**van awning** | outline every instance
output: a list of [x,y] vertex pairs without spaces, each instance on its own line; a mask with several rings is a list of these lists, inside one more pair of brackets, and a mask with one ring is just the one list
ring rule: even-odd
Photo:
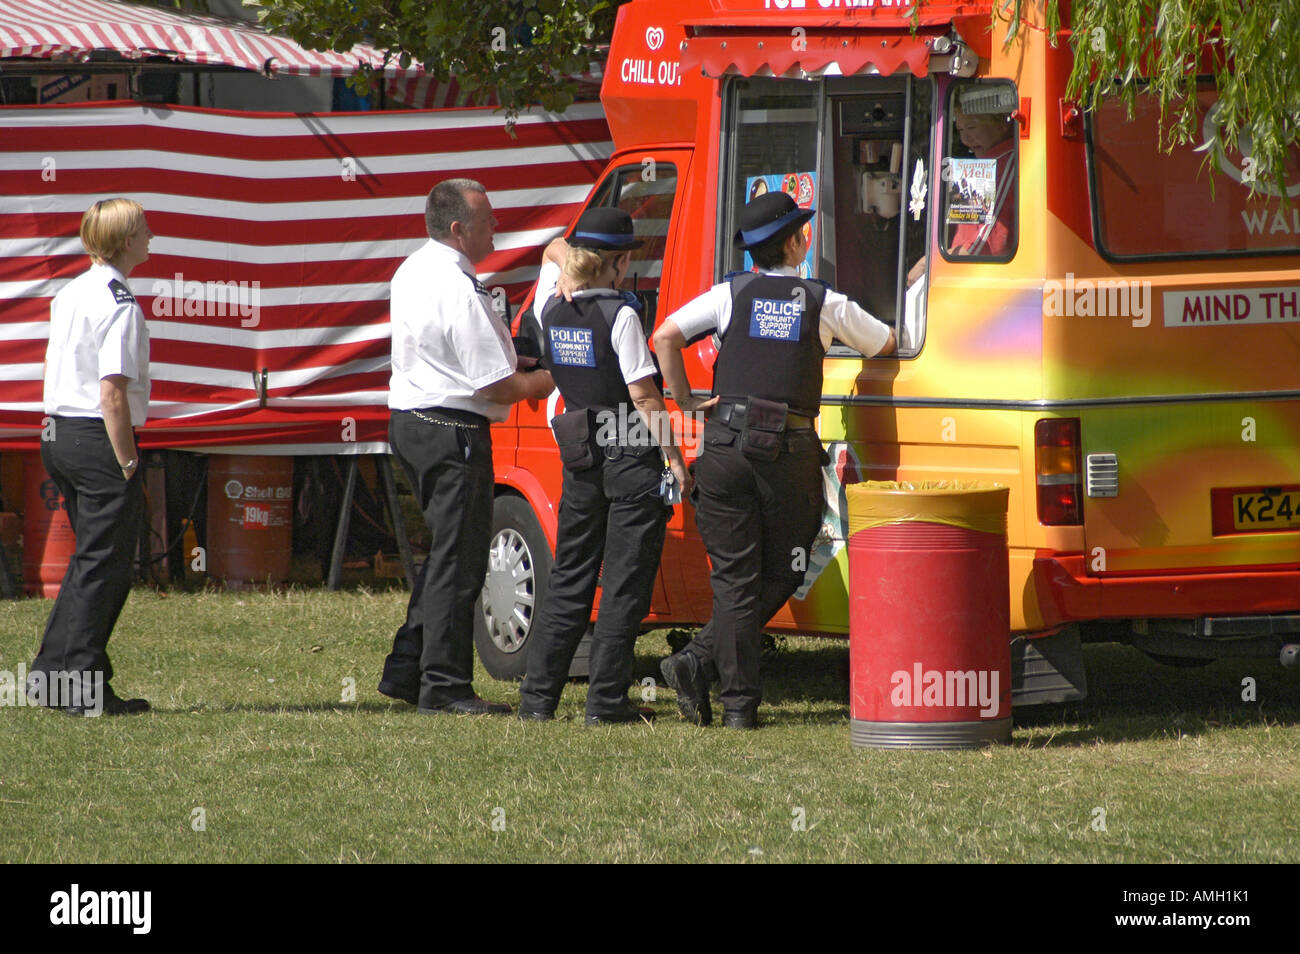
[[[682,44],[681,59],[683,71],[701,69],[706,76],[739,75],[852,75],[862,73],[895,74],[905,69],[920,77],[938,69],[949,72],[954,44],[946,44],[947,29],[939,26],[920,30],[914,35],[908,30],[872,31],[808,28],[797,37],[788,28],[776,33],[769,27],[726,27],[686,23],[688,39]],[[942,63],[931,62],[942,53]]]
[[113,51],[129,59],[163,56],[179,62],[207,66],[228,66],[274,75],[348,76],[364,61],[388,77],[406,74],[394,61],[384,66],[382,52],[361,44],[346,53],[308,50],[290,39],[269,33],[257,24],[239,20],[110,0],[0,0],[0,58],[26,57],[49,58],[69,55],[76,60],[86,60],[95,51]]

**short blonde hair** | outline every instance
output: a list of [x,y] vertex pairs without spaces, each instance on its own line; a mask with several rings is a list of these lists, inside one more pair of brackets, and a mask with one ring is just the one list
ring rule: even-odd
[[564,274],[580,285],[590,285],[605,271],[611,261],[626,253],[626,250],[596,250],[572,246],[567,249],[563,269]]
[[83,215],[80,228],[80,238],[83,246],[95,264],[103,264],[115,258],[123,251],[128,237],[134,233],[144,220],[145,211],[139,203],[125,198],[111,198],[98,201]]

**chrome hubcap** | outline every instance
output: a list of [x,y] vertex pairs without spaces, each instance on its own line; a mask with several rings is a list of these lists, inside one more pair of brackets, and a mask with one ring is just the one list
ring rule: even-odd
[[518,652],[525,641],[533,615],[535,600],[535,584],[533,559],[524,538],[512,528],[498,532],[492,543],[489,555],[489,565],[482,594],[483,613],[488,634],[495,647],[506,653]]

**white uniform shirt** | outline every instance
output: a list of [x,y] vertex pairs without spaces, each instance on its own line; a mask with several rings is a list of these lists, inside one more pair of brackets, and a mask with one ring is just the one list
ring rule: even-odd
[[121,375],[128,379],[126,395],[132,427],[144,424],[147,416],[150,389],[148,328],[142,311],[121,273],[110,265],[98,263],[63,287],[52,300],[49,339],[47,347],[43,398],[46,415],[103,419],[99,382],[108,375]]
[[[878,355],[888,342],[891,328],[877,319],[843,294],[827,288],[820,314],[819,332],[823,350],[828,348],[836,337],[866,356]],[[732,305],[731,284],[723,281],[669,315],[688,341],[714,330],[720,336],[724,335],[731,319]],[[762,271],[764,275],[799,278],[797,268],[781,266],[775,269]]]
[[[656,370],[638,314],[632,307],[624,306],[617,312],[611,331],[611,346],[618,356],[624,381],[630,383],[654,375]],[[540,272],[533,307],[535,314],[540,315],[545,306],[552,300],[561,272],[560,267],[552,262],[545,262]],[[575,300],[621,294],[611,289],[584,289],[574,293]]]
[[432,239],[399,265],[390,285],[392,356],[389,401],[391,409],[406,410],[440,407],[473,412],[496,422],[507,419],[511,406],[476,396],[475,392],[512,375],[518,362],[508,330],[492,310],[488,293],[476,291],[473,264],[460,252]]

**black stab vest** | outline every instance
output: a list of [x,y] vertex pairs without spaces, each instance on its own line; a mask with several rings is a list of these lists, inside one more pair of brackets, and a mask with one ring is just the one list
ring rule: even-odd
[[[818,414],[822,390],[822,361],[825,353],[820,337],[820,315],[827,287],[818,282],[789,277],[744,273],[730,277],[732,314],[714,366],[713,394],[734,397],[754,397],[786,403],[792,411],[814,418]],[[804,306],[799,309],[796,288],[803,290]]]
[[575,298],[572,303],[556,297],[547,302],[541,313],[542,335],[542,366],[550,372],[565,402],[566,410],[616,408],[621,404],[631,408],[631,398],[610,335],[618,312],[630,303],[622,295]]

